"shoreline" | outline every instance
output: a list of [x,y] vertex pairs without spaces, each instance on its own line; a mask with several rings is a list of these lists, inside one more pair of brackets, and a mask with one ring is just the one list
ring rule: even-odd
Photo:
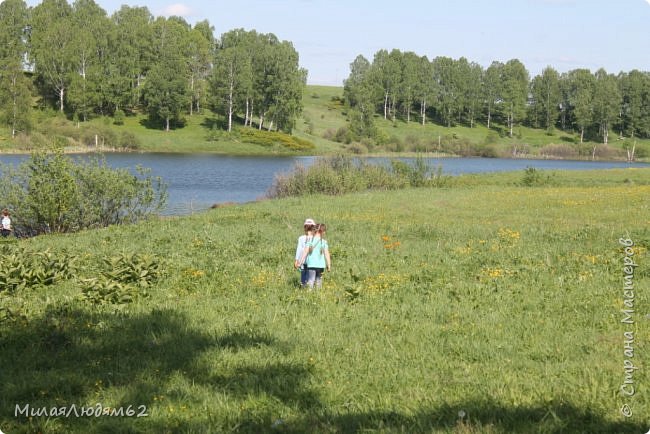
[[[158,154],[199,155],[203,154],[212,155],[220,155],[226,157],[307,157],[317,158],[321,157],[325,158],[340,155],[362,158],[366,157],[387,158],[415,158],[419,157],[441,159],[460,159],[467,158],[491,160],[496,159],[519,160],[533,160],[597,162],[638,163],[650,164],[650,158],[641,158],[630,161],[626,159],[607,159],[580,157],[565,158],[552,156],[543,156],[532,154],[520,154],[514,157],[510,156],[487,157],[481,156],[465,156],[436,152],[406,152],[394,153],[388,152],[357,154],[353,153],[333,153],[313,154],[291,153],[231,153],[202,151],[198,152],[172,151],[131,150],[127,149],[107,148],[94,149],[86,147],[63,147],[63,153],[71,155],[78,154],[82,155],[119,153],[130,154]],[[0,155],[28,155],[41,150],[0,149]]]

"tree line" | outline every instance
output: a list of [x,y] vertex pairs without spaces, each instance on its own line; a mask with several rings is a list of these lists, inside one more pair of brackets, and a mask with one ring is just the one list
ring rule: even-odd
[[478,120],[490,128],[495,128],[495,123],[504,126],[507,134],[512,137],[516,124],[551,130],[555,128],[579,133],[581,144],[586,138],[602,140],[606,144],[612,131],[627,137],[650,138],[650,73],[635,70],[614,75],[601,68],[594,73],[587,69],[576,69],[562,74],[549,66],[532,79],[524,64],[515,58],[506,62],[493,61],[487,68],[463,58],[436,57],[432,60],[414,53],[382,49],[375,53],[372,62],[360,55],[350,64],[350,73],[344,84],[344,98],[350,109],[351,128],[359,135],[372,135],[374,130],[373,117],[378,114],[394,121],[398,118],[410,123],[415,116],[423,126],[430,118],[445,126],[462,125],[473,127]]
[[227,130],[233,129],[233,119],[241,119],[245,125],[291,132],[302,109],[302,95],[308,73],[298,65],[298,54],[290,42],[280,40],[274,35],[236,29],[215,38],[213,26],[206,20],[190,25],[181,17],[154,17],[146,7],[123,6],[110,16],[92,0],[75,0],[71,5],[65,0],[44,0],[35,7],[28,7],[23,0],[5,0],[0,3],[0,120],[11,129],[12,137],[31,128],[34,109],[53,109],[80,123],[100,114],[122,120],[126,113],[146,112],[151,123],[167,130],[181,124],[184,116],[202,112],[207,108],[227,116]]

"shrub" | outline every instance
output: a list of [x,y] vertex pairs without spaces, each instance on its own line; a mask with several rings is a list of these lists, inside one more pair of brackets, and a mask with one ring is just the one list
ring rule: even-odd
[[336,134],[336,130],[333,128],[328,128],[328,129],[324,131],[322,137],[327,140],[334,141]]
[[113,123],[116,125],[124,125],[125,113],[122,109],[117,109],[114,113],[113,118]]
[[493,144],[497,144],[500,138],[498,133],[494,131],[490,130],[487,134],[484,140],[484,144],[487,145]]
[[359,155],[362,154],[366,154],[368,153],[368,149],[364,144],[360,143],[352,143],[346,148],[350,153]]
[[287,149],[295,151],[305,151],[315,148],[315,146],[312,142],[284,133],[272,131],[259,130],[251,128],[239,128],[233,131],[239,139],[246,142],[260,145],[266,147],[278,146]]
[[335,195],[368,190],[391,190],[412,186],[416,187],[425,186],[442,186],[447,178],[442,176],[440,169],[435,173],[431,170],[424,159],[418,158],[411,166],[405,162],[396,160],[392,161],[389,168],[376,164],[371,164],[348,157],[338,156],[318,159],[311,167],[297,166],[292,173],[278,175],[267,193],[267,197],[274,198],[315,194],[324,194]]
[[622,149],[613,147],[613,146],[606,144],[599,144],[596,148],[595,156],[599,158],[608,159],[622,158],[626,157],[626,151]]
[[35,153],[16,168],[9,166],[1,166],[0,195],[4,199],[6,207],[11,209],[17,234],[34,235],[50,232],[71,232],[87,228],[100,227],[116,224],[136,222],[160,211],[166,203],[166,187],[159,178],[152,178],[147,170],[140,167],[136,168],[138,175],[133,175],[126,169],[113,169],[108,167],[104,161],[96,158],[76,162],[59,151],[51,153]]
[[393,152],[402,152],[406,149],[405,148],[404,142],[398,137],[393,135],[389,137],[388,141],[385,146],[388,151]]
[[488,145],[476,145],[476,151],[478,156],[488,158],[499,158],[500,156],[498,148],[496,144],[490,144]]
[[135,150],[139,148],[139,140],[133,133],[125,131],[120,135],[119,142],[119,147],[122,149],[131,150]]
[[637,144],[635,148],[635,152],[634,154],[635,158],[647,158],[650,154],[650,146],[649,146],[645,144]]
[[576,157],[578,155],[578,151],[571,145],[562,143],[563,144],[551,144],[547,145],[540,149],[539,154],[547,157],[568,158]]
[[94,126],[83,129],[80,139],[83,145],[90,147],[117,147],[118,143],[118,136],[111,128]]
[[352,140],[351,134],[349,128],[345,126],[343,126],[338,128],[335,134],[334,140],[337,142],[342,143],[349,144],[353,141]]
[[543,177],[542,172],[532,167],[528,167],[524,170],[524,174],[521,181],[521,185],[528,187],[548,185],[552,178],[548,175],[544,176]]

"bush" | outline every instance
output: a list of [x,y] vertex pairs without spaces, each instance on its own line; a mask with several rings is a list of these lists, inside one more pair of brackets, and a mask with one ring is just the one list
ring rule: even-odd
[[336,134],[336,130],[333,128],[329,128],[323,132],[322,137],[327,140],[334,141]]
[[99,147],[118,147],[118,137],[114,130],[107,127],[102,127],[90,126],[82,130],[80,139],[83,145],[94,148]]
[[352,135],[348,127],[344,126],[343,126],[339,128],[338,128],[335,134],[334,140],[337,142],[341,143],[350,144],[352,141]]
[[124,125],[125,113],[122,109],[117,109],[114,113],[113,118],[113,124],[118,125]]
[[500,138],[498,133],[490,130],[487,134],[484,140],[484,144],[486,145],[497,144]]
[[272,131],[259,130],[251,128],[239,128],[233,131],[237,137],[244,142],[251,143],[267,147],[277,146],[294,151],[305,151],[315,148],[315,146],[312,142],[284,133]]
[[498,148],[496,144],[488,144],[490,145],[478,146],[477,145],[477,150],[478,154],[480,157],[491,158],[499,158],[500,154]]
[[103,160],[95,159],[75,162],[60,151],[48,153],[35,153],[16,168],[7,165],[1,166],[0,195],[5,201],[4,207],[11,209],[16,233],[27,236],[51,232],[72,232],[87,228],[103,227],[113,224],[136,222],[160,211],[166,203],[166,187],[159,178],[152,178],[146,169],[136,167],[137,176],[124,169],[110,169]]
[[431,170],[424,159],[420,158],[416,159],[413,165],[397,160],[391,162],[390,168],[375,164],[371,164],[348,157],[339,156],[319,159],[309,168],[297,166],[292,173],[278,175],[267,193],[267,197],[275,198],[316,194],[336,195],[369,190],[390,190],[408,187],[433,186],[440,186],[444,184],[447,178],[442,176],[440,169],[435,173]]
[[552,178],[548,175],[544,176],[543,177],[542,172],[532,167],[527,167],[524,172],[524,174],[521,181],[521,185],[528,187],[541,186],[549,184]]
[[368,153],[368,149],[364,144],[360,143],[352,143],[346,148],[350,153],[359,155]]
[[131,150],[135,150],[139,148],[139,140],[133,133],[124,131],[121,135],[119,141],[119,147],[122,149]]
[[578,156],[578,151],[572,146],[568,144],[549,144],[540,149],[539,154],[547,157],[566,158],[570,158]]
[[608,159],[626,158],[626,151],[622,149],[614,147],[608,144],[601,144],[596,147],[595,157],[599,158]]
[[635,158],[647,158],[650,154],[650,146],[643,144],[637,144],[635,148],[635,152],[634,154]]

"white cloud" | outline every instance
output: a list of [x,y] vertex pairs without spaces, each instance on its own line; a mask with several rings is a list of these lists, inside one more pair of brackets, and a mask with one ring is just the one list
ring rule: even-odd
[[192,15],[193,13],[192,9],[188,6],[184,4],[180,3],[175,3],[177,4],[173,4],[166,6],[163,10],[163,15],[168,16],[174,16],[187,17]]

